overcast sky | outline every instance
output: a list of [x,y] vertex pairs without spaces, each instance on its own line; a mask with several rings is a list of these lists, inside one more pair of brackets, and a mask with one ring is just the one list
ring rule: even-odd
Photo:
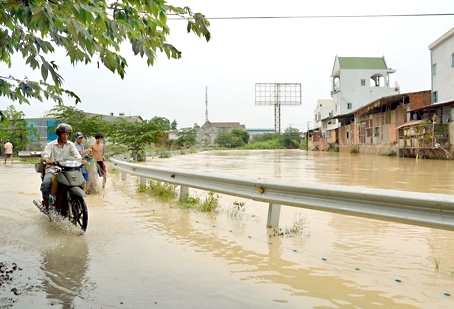
[[[318,99],[330,99],[331,84],[330,79],[335,57],[385,57],[389,66],[397,71],[391,75],[391,85],[398,81],[402,93],[430,90],[430,53],[427,47],[454,26],[454,16],[431,17],[310,18],[309,18],[261,19],[210,19],[212,40],[208,42],[191,34],[186,34],[186,25],[184,21],[168,20],[172,32],[168,41],[182,51],[182,60],[169,60],[161,53],[154,67],[148,67],[145,60],[125,51],[129,66],[124,80],[102,67],[98,69],[95,62],[86,66],[81,64],[73,68],[62,52],[51,56],[47,60],[57,60],[60,67],[60,73],[65,79],[64,87],[76,92],[83,101],[77,107],[88,112],[106,114],[123,112],[127,115],[139,115],[146,120],[158,116],[177,121],[179,128],[192,127],[195,123],[202,125],[205,121],[205,87],[208,87],[208,117],[211,122],[239,122],[249,128],[274,128],[274,108],[270,106],[255,106],[255,83],[302,83],[302,106],[281,106],[281,130],[290,126],[303,130],[314,117],[313,113]],[[202,12],[207,18],[234,17],[310,16],[427,14],[454,13],[454,0],[434,0],[430,1],[410,0],[354,1],[248,0],[215,1],[211,0],[169,0],[168,3],[178,6],[189,6],[193,11]],[[0,76],[11,74],[16,77],[40,78],[39,72],[32,72],[25,67],[21,58],[16,57],[11,69],[0,63]],[[54,102],[33,101],[30,106],[14,103],[16,109],[24,112],[28,118],[41,116],[54,106]],[[13,104],[1,96],[0,109]],[[74,105],[68,100],[67,105]]]

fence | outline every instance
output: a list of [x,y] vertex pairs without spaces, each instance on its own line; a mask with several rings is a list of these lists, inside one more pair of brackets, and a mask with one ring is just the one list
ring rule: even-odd
[[180,191],[180,200],[188,194],[189,188],[195,188],[254,200],[268,203],[268,212],[267,227],[278,227],[281,205],[285,205],[362,217],[445,229],[454,230],[454,196],[413,192],[321,184],[313,184],[291,183],[278,180],[273,180],[206,173],[151,166],[126,162],[122,156],[118,156],[111,159],[115,169],[120,170],[122,179],[126,181],[127,173],[140,177],[141,183],[145,183],[148,178],[181,186]]

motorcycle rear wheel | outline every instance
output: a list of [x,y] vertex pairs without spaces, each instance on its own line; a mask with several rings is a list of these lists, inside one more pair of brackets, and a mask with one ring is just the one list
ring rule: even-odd
[[83,198],[79,196],[72,195],[71,198],[71,207],[72,213],[74,217],[70,219],[71,223],[75,225],[76,227],[80,227],[85,232],[88,224],[88,212],[86,204]]

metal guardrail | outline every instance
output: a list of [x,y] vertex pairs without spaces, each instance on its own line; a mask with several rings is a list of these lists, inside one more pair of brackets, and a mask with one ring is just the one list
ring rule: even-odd
[[268,220],[267,227],[277,227],[279,220],[280,205],[285,205],[322,211],[410,224],[445,229],[454,230],[454,196],[448,195],[368,188],[321,184],[315,185],[257,178],[253,178],[197,172],[129,163],[122,160],[118,157],[110,159],[116,169],[122,171],[122,179],[126,179],[126,173],[138,176],[143,180],[148,178],[181,186],[180,194],[187,194],[190,187],[254,200],[269,203]]

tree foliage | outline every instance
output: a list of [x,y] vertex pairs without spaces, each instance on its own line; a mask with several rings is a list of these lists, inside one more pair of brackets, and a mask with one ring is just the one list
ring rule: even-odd
[[25,149],[26,145],[31,141],[39,141],[40,137],[37,128],[33,126],[29,126],[27,122],[24,118],[25,114],[21,111],[17,111],[14,106],[10,105],[7,109],[2,112],[4,117],[0,123],[0,139],[2,142],[2,148],[6,140],[10,140],[14,147],[14,153]]
[[179,59],[182,53],[165,39],[171,33],[166,21],[169,14],[179,16],[187,21],[187,31],[210,41],[209,21],[200,13],[193,13],[189,7],[180,8],[167,4],[165,0],[119,0],[115,1],[99,0],[64,0],[60,1],[48,0],[0,0],[0,61],[11,67],[13,54],[19,53],[31,69],[40,71],[42,79],[38,81],[30,80],[26,77],[18,78],[10,75],[0,76],[0,96],[4,96],[11,100],[29,104],[29,98],[41,100],[50,98],[59,104],[63,103],[62,95],[66,94],[78,103],[80,99],[77,94],[62,87],[64,79],[59,73],[59,65],[54,61],[49,61],[48,56],[59,48],[63,49],[72,65],[80,63],[87,64],[97,60],[98,68],[100,62],[108,69],[124,78],[128,61],[120,54],[120,47],[128,42],[134,54],[146,59],[147,65],[152,66],[155,61],[157,52],[164,52],[168,58]]
[[214,142],[221,147],[233,148],[237,148],[242,147],[248,143],[250,136],[249,132],[243,129],[234,128],[229,132],[220,132],[217,136]]
[[286,128],[288,129],[285,129],[284,133],[282,136],[282,141],[286,149],[293,149],[301,147],[300,146],[301,138],[298,129],[290,127]]
[[[56,105],[50,112],[50,116],[53,116],[61,122],[67,123],[71,125],[74,132],[81,131],[86,139],[93,137],[99,132],[106,132],[108,125],[106,121],[102,119],[102,116],[98,115],[90,115],[85,112],[74,107],[62,105]],[[49,132],[54,132],[56,128],[48,128]]]
[[172,130],[177,130],[177,125],[178,125],[176,120],[174,119],[171,123],[170,127],[171,127]]
[[126,145],[129,151],[131,151],[132,156],[138,161],[145,161],[145,147],[153,143],[156,144],[160,144],[164,141],[166,133],[170,127],[170,123],[168,119],[161,117],[155,117],[150,120],[145,120],[142,122],[129,122],[120,118],[113,124],[108,137],[109,141],[121,146],[122,145]]
[[301,147],[301,139],[300,134],[298,129],[289,127],[281,134],[277,133],[267,133],[255,135],[250,144],[246,145],[251,149],[293,149]]
[[181,147],[182,146],[191,146],[196,144],[196,130],[193,128],[187,127],[189,128],[183,128],[179,130],[177,134],[177,138],[175,142],[176,145]]

